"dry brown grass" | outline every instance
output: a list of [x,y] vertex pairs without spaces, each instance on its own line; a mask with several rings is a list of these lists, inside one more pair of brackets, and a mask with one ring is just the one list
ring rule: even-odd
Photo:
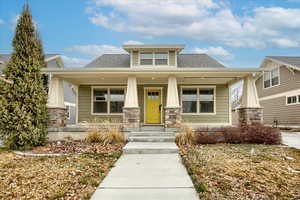
[[196,137],[195,133],[194,133],[192,128],[184,128],[184,130],[178,134],[176,136],[176,140],[175,138],[176,143],[180,146],[185,145],[191,145],[196,144]]
[[227,145],[207,145],[181,146],[181,153],[182,159],[190,175],[201,198],[206,200],[211,199],[225,200],[230,199],[240,200],[289,199],[300,199],[300,151],[292,148],[266,145],[253,145],[249,144],[237,145]]
[[120,128],[109,121],[108,122],[107,120],[100,123],[95,123],[89,127],[87,136],[85,139],[86,142],[93,143],[103,143],[104,145],[109,144],[124,143],[126,142],[126,138],[124,134],[124,133],[121,132]]

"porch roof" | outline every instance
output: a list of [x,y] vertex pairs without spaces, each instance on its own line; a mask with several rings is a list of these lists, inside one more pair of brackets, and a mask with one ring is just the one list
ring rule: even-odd
[[148,83],[155,84],[160,84],[164,83],[167,84],[167,78],[172,75],[178,77],[178,84],[226,84],[235,82],[240,80],[244,77],[250,75],[256,76],[260,74],[265,71],[269,71],[269,69],[259,68],[252,69],[240,68],[217,68],[172,68],[174,69],[166,68],[154,68],[148,69],[126,68],[74,68],[46,68],[42,69],[42,73],[43,72],[62,79],[76,85],[83,84],[126,84],[128,76],[136,76],[138,79],[138,84]]

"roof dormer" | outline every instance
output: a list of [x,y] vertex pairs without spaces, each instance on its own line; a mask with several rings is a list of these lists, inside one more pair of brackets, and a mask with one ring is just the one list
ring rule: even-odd
[[146,67],[144,68],[150,67],[148,68],[155,67],[177,67],[177,56],[179,52],[183,49],[184,49],[184,45],[176,44],[174,45],[123,45],[123,49],[127,51],[130,55],[130,66],[133,67]]

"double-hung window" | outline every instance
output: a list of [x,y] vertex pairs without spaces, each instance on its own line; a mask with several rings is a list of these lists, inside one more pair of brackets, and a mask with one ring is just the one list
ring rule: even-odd
[[140,55],[140,64],[143,65],[153,65],[153,53],[151,52],[141,52]]
[[168,52],[141,52],[140,55],[140,65],[168,65]]
[[168,53],[166,52],[156,52],[155,55],[155,65],[168,65]]
[[198,87],[200,88],[182,88],[182,95],[181,93],[182,105],[183,113],[215,113],[215,88],[202,88]]
[[125,92],[124,88],[93,88],[93,110],[92,108],[93,114],[118,114],[122,113],[122,111],[124,104],[125,96]]
[[286,103],[287,105],[300,104],[300,95],[298,94],[299,95],[287,96],[286,99]]
[[279,85],[279,68],[276,68],[274,69],[270,72],[264,72],[264,78],[263,76],[264,84],[264,88],[267,88],[272,87],[278,85]]

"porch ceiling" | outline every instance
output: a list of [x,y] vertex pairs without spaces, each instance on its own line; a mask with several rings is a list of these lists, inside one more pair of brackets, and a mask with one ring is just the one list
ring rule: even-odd
[[257,75],[263,72],[269,70],[258,68],[260,69],[231,69],[227,68],[223,69],[178,69],[144,69],[142,70],[132,69],[68,69],[50,69],[44,69],[43,72],[47,73],[76,85],[99,84],[127,84],[127,80],[128,76],[136,76],[138,84],[168,84],[168,77],[172,75],[177,77],[178,84],[223,84],[232,83],[238,81],[244,77],[252,74]]

